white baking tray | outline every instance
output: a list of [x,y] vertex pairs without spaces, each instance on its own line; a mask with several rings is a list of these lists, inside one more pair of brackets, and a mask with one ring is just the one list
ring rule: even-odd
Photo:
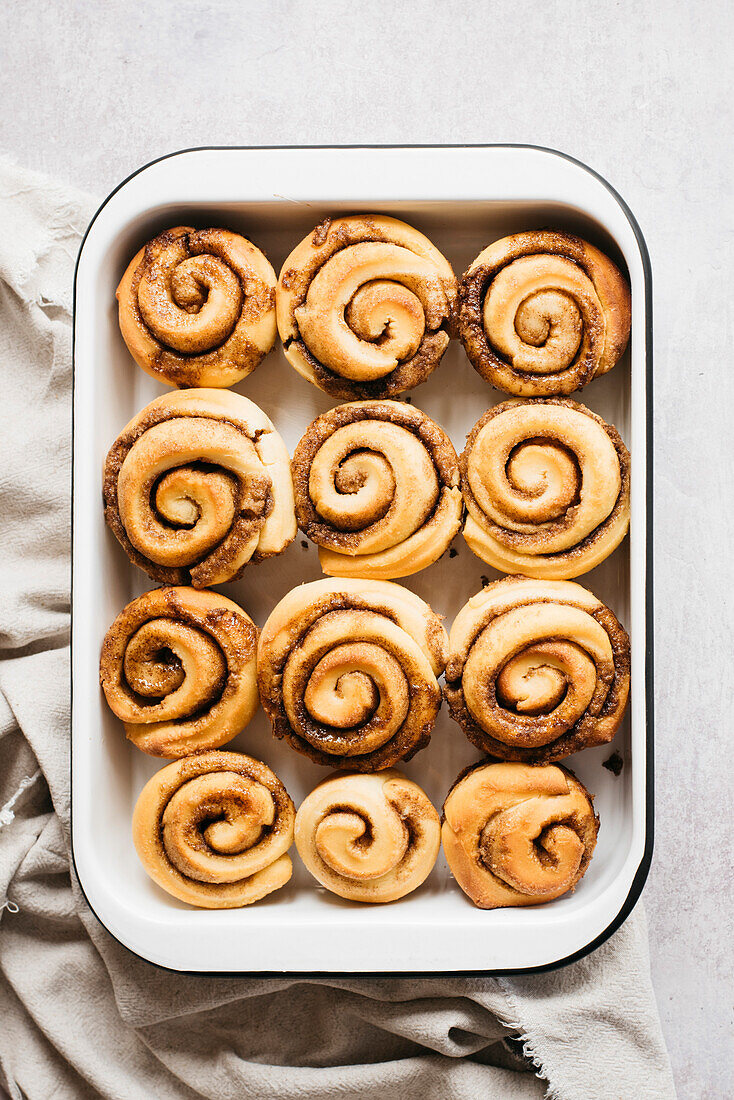
[[[609,935],[636,902],[651,855],[651,588],[649,538],[650,273],[644,241],[625,204],[599,176],[564,155],[532,147],[481,147],[197,149],[171,155],[141,169],[116,189],[97,212],[81,248],[76,276],[74,354],[72,833],[76,870],[90,906],[112,935],[136,954],[169,969],[213,972],[503,972],[552,966],[585,953]],[[509,232],[548,225],[581,234],[627,266],[632,286],[632,333],[629,351],[615,369],[576,395],[619,429],[632,453],[632,535],[603,565],[578,580],[611,606],[632,636],[632,689],[627,718],[612,745],[586,751],[565,761],[595,795],[602,826],[594,858],[576,893],[540,907],[486,911],[475,909],[454,883],[442,855],[426,884],[410,897],[386,906],[363,906],[338,899],[316,885],[293,852],[295,875],[287,887],[260,903],[242,910],[198,911],[177,902],[149,881],[134,853],[130,826],[133,807],[146,778],[163,765],[128,744],[120,723],[105,706],[98,682],[98,653],[106,629],[123,606],[153,583],[130,563],[102,520],[101,469],[107,450],[127,420],[165,388],[135,366],[118,332],[115,287],[129,259],[145,241],[173,224],[230,227],[263,246],[277,271],[292,247],[326,214],[379,210],[404,219],[426,233],[448,257],[459,277],[484,245]],[[453,341],[437,372],[409,397],[446,429],[460,452],[466,434],[485,409],[503,399],[471,367],[458,341]],[[277,347],[238,388],[270,414],[291,453],[311,418],[337,403],[297,376]],[[285,554],[249,569],[241,581],[221,587],[262,625],[273,606],[294,584],[320,577],[315,548],[303,549],[301,534]],[[404,582],[450,620],[492,572],[456,537],[457,553]],[[460,769],[479,757],[443,707],[430,745],[404,768],[439,806]],[[271,736],[263,711],[230,746],[265,760],[279,774],[297,805],[326,772]],[[602,766],[614,748],[625,762],[619,778]]]

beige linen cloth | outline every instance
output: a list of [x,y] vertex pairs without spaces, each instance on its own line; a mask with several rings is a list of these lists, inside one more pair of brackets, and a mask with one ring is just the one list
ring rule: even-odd
[[69,578],[71,315],[73,270],[81,234],[94,209],[90,199],[0,160],[0,353],[2,417],[0,440],[0,974],[0,1082],[14,1100],[182,1098],[364,1098],[439,1100],[554,1098],[572,1100],[661,1100],[675,1095],[651,987],[644,918],[640,906],[622,928],[590,958],[552,974],[509,979],[270,979],[191,977],[164,972],[130,954],[102,928],[88,909],[69,865]]

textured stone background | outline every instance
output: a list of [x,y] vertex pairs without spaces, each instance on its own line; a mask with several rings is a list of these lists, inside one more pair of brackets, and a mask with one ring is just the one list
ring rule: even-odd
[[681,1098],[716,1100],[732,1095],[731,993],[731,754],[723,713],[732,696],[732,377],[732,151],[731,70],[732,6],[722,0],[697,5],[680,0],[621,0],[617,3],[429,0],[407,3],[162,0],[154,4],[85,0],[6,0],[0,7],[0,146],[24,164],[55,174],[102,196],[140,164],[167,151],[204,144],[528,142],[564,149],[602,172],[627,199],[647,236],[655,273],[655,336],[657,835],[655,862],[644,894],[650,920],[654,981]]

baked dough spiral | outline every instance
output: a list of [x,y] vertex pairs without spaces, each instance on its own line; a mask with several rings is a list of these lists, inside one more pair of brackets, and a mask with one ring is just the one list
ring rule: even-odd
[[175,387],[230,387],[252,372],[274,344],[276,335],[275,300],[276,275],[265,255],[246,238],[220,228],[198,230],[181,225],[159,235],[136,254],[128,266],[117,289],[120,331],[133,358],[148,374]]
[[276,300],[278,330],[289,362],[303,377],[334,397],[345,399],[391,397],[424,381],[438,365],[449,342],[457,296],[457,281],[450,264],[422,233],[401,221],[381,215],[356,215],[323,221],[290,253],[279,275]]
[[570,579],[595,568],[620,544],[629,527],[630,493],[630,456],[616,429],[586,407],[567,399],[539,399],[523,401],[508,401],[489,409],[473,428],[460,459],[462,489],[468,513],[463,536],[474,553],[499,571],[547,579]]
[[574,890],[587,869],[596,845],[599,823],[588,791],[568,769],[556,766],[535,766],[513,763],[480,763],[461,775],[447,797],[443,809],[442,839],[445,856],[459,886],[478,908],[489,909],[542,904]]
[[439,559],[460,527],[463,508],[457,455],[449,438],[438,425],[418,409],[397,401],[369,401],[340,405],[323,414],[310,425],[296,449],[292,465],[298,525],[318,547],[321,568],[327,575],[390,579],[415,573]]
[[421,598],[389,581],[318,580],[293,589],[274,609],[263,628],[258,649],[258,678],[261,700],[277,738],[285,738],[294,748],[322,765],[362,772],[379,771],[409,758],[428,743],[442,697],[437,680],[445,665],[447,638],[439,618]]
[[205,587],[238,578],[250,561],[256,562],[281,552],[295,537],[296,529],[289,456],[271,421],[258,406],[239,394],[215,389],[195,389],[171,393],[155,399],[130,421],[111,448],[105,462],[103,492],[106,521],[134,564],[162,583]]
[[258,705],[256,670],[257,629],[247,614],[235,603],[216,593],[182,587],[151,590],[129,603],[107,631],[101,651],[100,682],[111,710],[124,724],[126,735],[137,747],[154,756],[181,757],[200,750],[216,748],[235,737],[250,721]]
[[459,329],[467,355],[480,375],[504,392],[521,396],[548,396],[571,393],[614,366],[626,347],[630,333],[631,298],[629,285],[613,262],[590,243],[564,232],[532,231],[507,236],[487,247],[474,261],[460,282]]
[[629,637],[612,612],[589,591],[571,581],[544,581],[511,576],[487,586],[461,609],[451,628],[444,690],[452,715],[472,743],[485,752],[503,759],[542,763],[559,760],[586,747],[610,742],[623,718],[629,691],[630,667]]
[[134,844],[147,874],[163,889],[186,904],[209,909],[239,908],[257,901],[286,884],[292,875],[292,863],[287,853],[293,841],[295,806],[279,779],[266,765],[246,755],[232,752],[212,751],[189,756],[165,766],[146,783],[135,805],[132,824]]
[[330,892],[353,901],[373,903],[391,902],[411,893],[423,883],[434,866],[440,846],[441,829],[439,815],[422,789],[398,771],[390,769],[374,774],[339,774],[326,779],[310,793],[298,809],[295,826],[295,840],[298,853],[311,874]]

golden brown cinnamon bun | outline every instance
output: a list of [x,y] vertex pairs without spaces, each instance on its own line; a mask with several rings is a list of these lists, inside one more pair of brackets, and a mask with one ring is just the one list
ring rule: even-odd
[[543,763],[559,760],[581,749],[611,741],[623,717],[629,692],[630,664],[629,637],[612,612],[590,592],[574,582],[537,580],[511,576],[487,586],[461,609],[451,628],[444,690],[452,715],[472,743],[485,752],[503,759]]
[[383,215],[357,215],[322,221],[293,251],[283,265],[278,282],[276,300],[278,329],[289,362],[303,377],[334,397],[349,399],[390,397],[421,383],[435,370],[448,344],[457,295],[456,279],[450,264],[422,233],[400,221]]
[[284,738],[296,749],[322,765],[362,772],[379,771],[409,758],[428,743],[442,698],[437,680],[444,667],[447,638],[439,618],[420,597],[388,581],[321,580],[296,587],[277,605],[264,626],[258,649],[258,678],[261,700],[277,738]]
[[257,901],[286,884],[292,875],[292,863],[287,853],[292,843],[296,808],[279,779],[266,765],[246,755],[232,752],[212,751],[192,755],[165,766],[147,782],[137,801],[133,816],[133,840],[147,874],[167,892],[187,904],[208,909],[238,908]]
[[300,856],[310,873],[328,890],[341,897],[360,902],[383,903],[397,900],[418,888],[430,874],[439,852],[441,829],[439,815],[421,788],[396,770],[391,769],[374,774],[339,774],[326,779],[310,793],[298,809],[295,826],[295,843]]
[[276,275],[264,254],[245,238],[223,229],[196,230],[183,225],[160,234],[135,255],[118,285],[119,325],[126,344],[135,361],[149,374],[176,387],[228,387],[250,374],[272,347],[276,336],[275,301]]
[[614,366],[626,347],[630,333],[631,298],[629,285],[613,262],[588,242],[563,232],[531,231],[504,237],[481,252],[460,281],[459,331],[469,359],[481,376],[503,391],[521,396],[547,396],[571,393]]
[[630,488],[630,455],[615,428],[584,406],[566,399],[540,399],[524,401],[508,401],[488,410],[471,431],[460,459],[462,490],[469,514],[462,533],[473,552],[499,571],[549,579],[569,579],[593,569],[619,545],[629,528]]
[[459,886],[478,908],[488,909],[542,904],[574,890],[587,869],[596,845],[599,823],[588,791],[570,771],[560,766],[535,766],[513,763],[480,763],[461,775],[447,796],[443,809],[442,841],[447,862]]
[[281,552],[294,538],[296,529],[289,456],[270,420],[257,405],[236,393],[213,389],[195,389],[171,393],[155,399],[130,421],[111,448],[105,462],[103,492],[106,521],[133,563],[160,582],[205,587],[240,577],[249,562],[255,562]]
[[238,605],[216,593],[183,587],[155,589],[128,603],[107,632],[101,651],[100,680],[110,709],[123,721],[126,735],[139,748],[153,756],[182,757],[199,750],[215,748],[234,738],[249,723],[258,705],[256,670],[257,627]]
[[296,448],[292,465],[298,525],[319,547],[320,566],[327,575],[390,579],[415,573],[439,559],[460,527],[463,506],[459,483],[458,460],[450,439],[434,421],[413,406],[393,401],[370,401],[340,405],[315,419]]

